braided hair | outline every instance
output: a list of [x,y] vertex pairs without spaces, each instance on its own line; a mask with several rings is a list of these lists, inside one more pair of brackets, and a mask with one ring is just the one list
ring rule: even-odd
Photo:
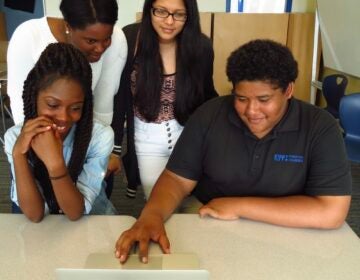
[[[84,93],[84,101],[82,113],[80,120],[76,123],[76,127],[72,153],[67,168],[73,182],[76,183],[78,177],[82,169],[89,143],[91,138],[93,122],[93,99],[91,86],[92,82],[92,71],[88,62],[82,53],[70,44],[60,43],[54,43],[48,45],[41,55],[37,62],[28,75],[24,83],[23,95],[25,122],[29,120],[37,117],[37,100],[39,92],[47,88],[56,81],[60,79],[69,79],[74,80],[80,84]],[[59,206],[56,200],[55,196],[46,166],[37,156],[33,150],[29,150],[28,159],[33,167],[35,179],[38,181],[50,211],[53,214],[59,213]]]

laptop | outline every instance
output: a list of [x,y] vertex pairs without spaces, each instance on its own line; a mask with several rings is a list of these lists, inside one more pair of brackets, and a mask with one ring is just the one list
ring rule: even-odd
[[208,271],[204,270],[132,270],[110,269],[56,269],[56,274],[57,280],[209,280],[209,275]]
[[192,254],[179,254],[149,255],[147,264],[140,262],[138,255],[130,255],[125,264],[120,264],[113,254],[105,253],[95,253],[89,255],[85,264],[85,268],[59,268],[55,271],[57,280],[91,280],[95,279],[108,280],[167,280],[209,280],[209,272],[199,268],[199,261],[196,255]]

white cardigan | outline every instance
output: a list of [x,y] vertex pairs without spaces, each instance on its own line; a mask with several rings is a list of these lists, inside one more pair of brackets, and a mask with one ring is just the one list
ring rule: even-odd
[[[21,123],[24,119],[22,94],[24,82],[28,74],[48,44],[57,42],[50,29],[47,22],[47,17],[37,19],[33,19],[25,22],[18,26],[14,32],[9,43],[7,57],[8,79],[8,94],[10,98],[10,104],[15,124]],[[127,56],[127,46],[126,39],[121,29],[114,26],[114,30],[112,36],[112,42],[109,48],[104,52],[99,61],[94,63],[90,63],[93,77],[92,84],[94,99],[94,118],[107,125],[111,124],[113,113],[113,98],[119,88],[120,78]]]

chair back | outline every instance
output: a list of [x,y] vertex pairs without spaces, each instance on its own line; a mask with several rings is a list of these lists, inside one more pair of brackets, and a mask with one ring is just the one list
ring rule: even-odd
[[344,130],[345,134],[345,138],[344,138],[348,156],[350,160],[360,162],[360,93],[353,93],[345,96],[341,99],[340,104],[339,113],[340,123]]
[[335,118],[339,118],[339,106],[341,98],[345,95],[345,90],[348,83],[348,80],[346,76],[339,74],[334,74],[325,77],[322,84],[322,91],[327,103],[327,107],[325,109],[335,117]]

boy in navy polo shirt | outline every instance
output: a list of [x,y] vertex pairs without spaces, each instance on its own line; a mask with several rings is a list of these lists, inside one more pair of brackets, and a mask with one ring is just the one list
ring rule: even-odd
[[227,65],[227,75],[233,86],[233,94],[208,101],[195,112],[189,120],[173,151],[166,168],[160,177],[140,217],[133,227],[122,234],[116,245],[116,255],[122,263],[126,261],[131,246],[136,242],[140,242],[140,257],[147,263],[148,240],[157,241],[164,252],[169,252],[169,243],[163,224],[186,196],[193,194],[203,205],[199,210],[200,216],[209,216],[223,220],[245,218],[284,226],[331,229],[341,227],[346,217],[350,204],[351,176],[341,133],[335,119],[323,110],[293,97],[294,85],[298,72],[297,63],[288,48],[278,43],[268,40],[255,40],[244,45],[230,55]]

